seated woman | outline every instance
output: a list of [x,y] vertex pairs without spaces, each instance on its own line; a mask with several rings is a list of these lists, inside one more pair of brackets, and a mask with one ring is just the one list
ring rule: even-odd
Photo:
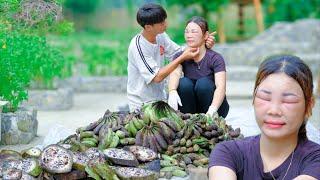
[[254,92],[253,104],[257,123],[261,131],[260,135],[245,138],[241,140],[233,140],[217,144],[211,154],[209,164],[209,179],[213,180],[220,179],[232,180],[241,179],[262,179],[279,180],[296,179],[313,180],[320,179],[320,145],[308,140],[306,133],[306,124],[308,119],[312,113],[312,108],[314,104],[312,74],[308,66],[297,56],[278,56],[272,57],[264,61],[260,66],[257,74]]
[[[226,75],[225,62],[222,56],[216,52],[206,48],[205,42],[208,37],[208,25],[207,21],[200,17],[193,17],[187,23],[185,30],[185,39],[188,47],[199,48],[199,54],[196,58],[185,61],[174,71],[170,74],[169,81],[169,93],[168,104],[177,111],[178,107],[180,111],[184,113],[206,113],[214,117],[219,116],[226,117],[230,108],[226,98]],[[177,57],[183,53],[181,51],[175,55]],[[181,77],[183,73],[184,77]]]

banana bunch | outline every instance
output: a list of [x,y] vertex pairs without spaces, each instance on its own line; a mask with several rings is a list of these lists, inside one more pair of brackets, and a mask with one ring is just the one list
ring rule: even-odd
[[102,139],[100,139],[99,143],[98,148],[101,150],[109,148],[113,148],[117,147],[120,141],[120,139],[118,135],[114,132],[113,132],[111,128],[108,128],[107,133]]
[[98,135],[105,134],[106,129],[111,128],[112,128],[113,131],[115,131],[119,129],[126,123],[125,119],[125,115],[120,113],[115,112],[111,112],[108,110],[107,110],[102,118],[100,118],[96,121],[91,123],[88,125],[87,126],[78,128],[76,131],[78,134],[83,131],[93,131],[95,135]]
[[207,166],[209,162],[209,158],[204,155],[195,153],[183,154],[177,153],[177,154],[170,156],[163,154],[162,153],[160,163],[161,167],[160,172],[160,177],[164,177],[169,180],[172,176],[185,177],[187,174],[188,168],[203,167],[207,167]]
[[90,148],[91,147],[97,147],[98,141],[98,136],[97,136],[92,132],[94,131],[82,131],[84,132],[80,132],[80,143],[85,145],[85,146]]
[[128,134],[132,137],[135,137],[138,131],[144,127],[145,125],[144,121],[140,119],[134,118],[133,118],[123,127],[130,133]]
[[160,164],[161,167],[160,172],[160,177],[162,178],[171,179],[172,176],[183,177],[187,176],[188,170],[190,168],[194,168],[198,167],[207,168],[209,162],[209,158],[206,156],[202,154],[194,153],[184,154],[178,153],[171,156],[164,154],[161,155]]

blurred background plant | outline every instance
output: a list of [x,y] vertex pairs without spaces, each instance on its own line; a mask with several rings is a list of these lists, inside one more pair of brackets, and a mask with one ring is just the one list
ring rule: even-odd
[[57,0],[48,1],[38,0],[27,1],[19,0],[0,0],[0,41],[1,45],[0,52],[0,98],[11,102],[3,108],[3,112],[16,111],[22,101],[28,98],[27,88],[29,87],[31,81],[37,81],[39,87],[48,88],[53,88],[53,80],[57,77],[64,77],[72,74],[68,72],[66,60],[62,54],[57,48],[51,46],[47,43],[46,34],[65,35],[73,31],[73,26],[71,22],[62,19],[62,2]]

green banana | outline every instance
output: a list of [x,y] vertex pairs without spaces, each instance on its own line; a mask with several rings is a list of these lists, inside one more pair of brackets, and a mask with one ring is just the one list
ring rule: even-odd
[[113,134],[113,138],[109,146],[110,148],[114,148],[118,146],[120,140],[118,136],[114,133]]
[[134,125],[137,130],[139,130],[143,128],[144,127],[144,123],[143,120],[137,119],[135,118],[132,120]]
[[125,132],[121,131],[122,130],[117,130],[116,133],[117,136],[121,139],[125,138]]
[[131,137],[135,137],[138,130],[136,128],[133,123],[133,121],[130,121],[128,127],[128,129],[127,129],[131,136]]
[[96,144],[98,143],[98,140],[95,138],[83,138],[82,141],[90,141]]
[[81,143],[88,147],[96,147],[96,143],[95,143],[91,141],[87,141],[83,140],[85,141],[81,141]]
[[92,137],[94,137],[94,132],[92,131],[83,131],[81,132],[80,133],[80,139]]

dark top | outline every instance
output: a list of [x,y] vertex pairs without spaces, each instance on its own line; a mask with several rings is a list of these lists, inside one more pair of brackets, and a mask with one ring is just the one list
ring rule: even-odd
[[[217,144],[215,148],[210,155],[209,168],[213,166],[224,166],[229,168],[233,170],[236,174],[238,179],[243,180],[241,179],[250,180],[252,179],[257,180],[261,179],[268,180],[272,180],[272,175],[268,172],[264,174],[262,160],[260,154],[260,135],[256,136],[248,137],[242,140],[233,140]],[[317,179],[320,179],[320,145],[308,140],[306,140],[298,143],[298,144],[294,152],[292,163],[285,178],[290,180],[302,174],[311,176]],[[272,173],[276,179],[282,179],[286,172],[291,160],[291,154],[282,164],[272,171]]]
[[[188,78],[193,80],[197,80],[200,78],[205,77],[209,77],[214,80],[214,73],[220,72],[222,71],[226,71],[225,64],[225,62],[222,56],[218,53],[209,49],[207,49],[205,55],[202,59],[202,60],[197,63],[192,60],[187,60],[182,63],[181,62],[183,73],[184,71],[184,76]],[[174,57],[173,59],[175,59],[180,56],[183,52],[178,52]]]

